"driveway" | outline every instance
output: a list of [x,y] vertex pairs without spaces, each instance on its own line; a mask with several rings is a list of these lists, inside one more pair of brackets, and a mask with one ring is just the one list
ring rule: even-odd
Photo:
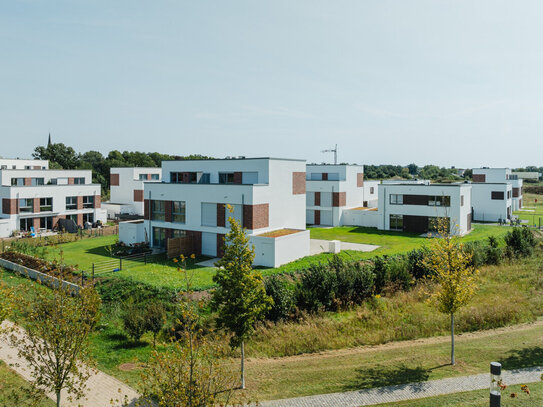
[[[360,244],[340,241],[340,250],[349,250],[366,252],[370,252],[380,247],[376,245]],[[329,251],[328,250],[330,240],[310,239],[310,254],[314,255]]]

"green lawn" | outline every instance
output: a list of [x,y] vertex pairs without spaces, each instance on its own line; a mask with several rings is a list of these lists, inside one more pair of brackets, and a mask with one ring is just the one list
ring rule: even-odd
[[[373,228],[351,227],[336,227],[331,229],[317,228],[311,228],[311,237],[317,239],[333,240],[335,239],[355,243],[373,244],[381,247],[371,252],[361,252],[348,250],[341,253],[342,257],[361,260],[381,255],[403,253],[418,247],[428,242],[428,238],[406,233],[382,231]],[[116,242],[118,236],[106,236],[86,239],[60,245],[61,251],[56,248],[49,248],[48,259],[63,257],[63,262],[67,264],[76,265],[87,273],[91,272],[93,263],[104,263],[112,260],[107,248]],[[104,274],[108,277],[119,277],[131,279],[159,287],[166,287],[176,289],[184,289],[184,283],[175,264],[164,256],[154,256],[152,262],[146,265],[140,262],[124,262],[122,271]],[[314,256],[309,256],[277,268],[261,268],[263,275],[268,275],[300,270],[308,267],[312,264],[325,261],[334,255],[327,253]],[[202,267],[194,264],[206,258],[199,258],[194,261],[188,261],[188,268],[193,270],[193,288],[199,290],[204,290],[213,287],[212,277],[215,271],[214,267]],[[476,224],[471,233],[464,237],[463,241],[472,241],[484,239],[491,235],[502,236],[507,232],[509,228],[487,225]],[[108,269],[113,270],[118,265],[111,265]]]
[[[438,406],[449,407],[488,407],[489,403],[489,390],[478,390],[480,391],[465,392],[442,396],[400,402],[380,404],[375,407],[434,407]],[[520,385],[509,386],[502,394],[501,403],[502,407],[515,407],[538,406],[543,405],[543,383],[527,384],[532,394],[528,395],[520,391]],[[510,393],[516,393],[518,397],[512,398]]]
[[526,220],[531,225],[543,226],[543,195],[529,194],[523,194],[523,201],[522,205],[524,210],[514,212],[514,215],[518,215],[521,220]]
[[[11,369],[2,361],[0,361],[0,406],[9,406],[26,405],[23,400],[15,401],[12,397],[23,396],[21,389],[25,386],[26,382],[25,380]],[[56,404],[48,398],[44,398],[36,407],[52,407]]]

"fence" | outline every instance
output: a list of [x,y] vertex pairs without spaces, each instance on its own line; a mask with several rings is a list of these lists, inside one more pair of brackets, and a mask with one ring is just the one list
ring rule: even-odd
[[71,234],[67,233],[62,233],[45,236],[40,236],[32,238],[26,237],[19,237],[5,238],[1,239],[0,249],[0,253],[5,251],[5,250],[12,242],[21,240],[29,244],[37,246],[45,246],[66,243],[84,239],[105,236],[118,235],[118,225],[113,226],[106,226],[96,229],[81,229],[76,233]]
[[93,263],[90,271],[92,280],[96,276],[130,269],[132,267],[150,263],[155,261],[155,255],[151,253],[138,253],[121,257],[115,257],[101,262]]

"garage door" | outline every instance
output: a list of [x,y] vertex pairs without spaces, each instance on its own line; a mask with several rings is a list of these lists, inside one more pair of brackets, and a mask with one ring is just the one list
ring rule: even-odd
[[202,254],[208,256],[212,257],[216,257],[217,255],[217,237],[216,233],[202,232]]

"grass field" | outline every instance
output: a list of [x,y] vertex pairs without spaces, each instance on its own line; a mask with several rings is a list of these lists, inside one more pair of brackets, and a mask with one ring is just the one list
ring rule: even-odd
[[[427,238],[417,235],[395,232],[379,231],[373,228],[349,227],[338,227],[329,229],[319,228],[311,228],[311,238],[330,240],[336,239],[348,242],[371,244],[382,247],[372,252],[343,251],[340,256],[352,259],[365,259],[380,255],[402,253],[418,247],[428,242]],[[151,264],[145,264],[138,262],[124,262],[122,271],[107,273],[106,277],[119,277],[131,279],[159,287],[166,287],[176,289],[181,289],[185,286],[175,264],[164,256],[154,256]],[[92,269],[92,264],[110,261],[111,257],[108,251],[109,246],[115,244],[118,236],[106,236],[77,241],[60,245],[63,261],[67,264],[76,265],[88,274]],[[314,256],[309,256],[277,268],[261,268],[262,275],[276,274],[304,269],[313,264],[324,261],[330,258],[332,254],[322,254]],[[212,277],[215,271],[214,267],[202,267],[195,264],[205,258],[198,258],[187,263],[188,268],[194,270],[193,288],[199,290],[203,290],[213,287]],[[485,225],[474,225],[473,231],[462,239],[466,241],[472,241],[486,239],[489,235],[502,236],[509,230],[504,227]],[[59,248],[49,248],[48,258],[61,258]],[[118,266],[111,266],[111,270]]]
[[523,194],[523,201],[522,205],[524,210],[514,212],[514,215],[517,215],[522,220],[528,221],[530,225],[539,225],[543,226],[543,195],[529,194]]
[[[449,407],[488,407],[489,403],[489,390],[478,390],[480,391],[467,392],[422,399],[376,405],[375,407],[434,407],[438,406]],[[512,407],[543,406],[543,383],[528,384],[531,394],[527,395],[520,390],[520,385],[509,386],[502,394],[501,407]],[[511,398],[511,393],[517,393],[517,398]]]
[[[23,402],[15,402],[9,397],[14,390],[17,394],[21,394],[20,390],[26,383],[24,379],[7,366],[4,362],[0,361],[0,406],[7,406],[28,405]],[[35,407],[52,407],[56,404],[51,400],[46,398]]]

